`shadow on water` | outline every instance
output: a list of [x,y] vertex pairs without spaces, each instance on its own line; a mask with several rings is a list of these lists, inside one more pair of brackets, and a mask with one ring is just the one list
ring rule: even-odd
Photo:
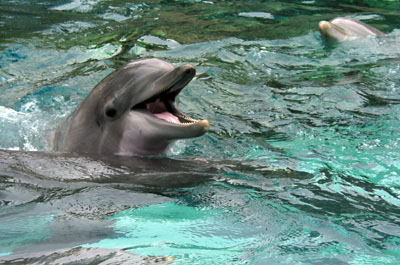
[[[271,186],[272,179],[286,179],[290,181],[310,179],[311,175],[301,172],[277,171],[231,160],[224,161],[196,160],[181,160],[165,158],[121,157],[93,158],[95,157],[37,152],[8,151],[2,150],[0,154],[0,179],[1,183],[0,196],[2,225],[0,225],[0,231],[3,237],[0,243],[2,251],[12,251],[16,255],[3,257],[2,262],[17,260],[24,256],[23,262],[36,262],[39,255],[41,261],[56,261],[72,253],[73,249],[64,252],[59,249],[97,242],[109,238],[118,240],[119,235],[114,226],[115,221],[111,217],[120,212],[127,210],[146,208],[152,205],[162,205],[170,203],[187,204],[191,207],[205,203],[207,199],[213,198],[208,187],[224,187],[229,189],[247,191],[254,188],[263,192],[268,191],[267,186]],[[97,253],[95,249],[76,250],[79,259],[92,260],[92,251]],[[102,258],[106,258],[110,255],[122,254],[117,250],[109,252],[105,249],[117,246],[99,246],[104,250]],[[201,201],[188,199],[202,190],[206,193],[200,195]],[[193,211],[188,206],[181,211]],[[124,248],[133,245],[129,244],[119,247]],[[254,174],[255,169],[260,174]]]
[[[42,260],[55,261],[74,251],[80,253],[76,258],[91,260],[96,251],[100,251],[106,259],[109,255],[126,258],[117,248],[148,256],[160,255],[173,256],[183,261],[187,259],[179,246],[186,248],[197,242],[190,250],[195,256],[206,250],[225,255],[223,261],[236,260],[238,253],[249,255],[267,242],[286,242],[270,250],[271,253],[296,253],[298,246],[291,233],[295,233],[295,240],[301,240],[302,254],[310,252],[320,244],[343,249],[344,253],[360,248],[358,240],[377,250],[390,251],[397,234],[395,224],[399,222],[398,207],[400,203],[392,189],[377,186],[366,179],[360,180],[341,174],[332,175],[332,170],[328,168],[315,175],[291,170],[273,169],[256,161],[241,161],[181,160],[166,158],[115,157],[101,160],[97,158],[36,152],[1,151],[0,168],[1,184],[0,197],[2,205],[1,217],[3,224],[0,229],[4,237],[1,243],[3,250],[13,251],[16,256],[5,256],[3,261],[25,257],[25,262],[34,262],[36,253],[42,253]],[[199,238],[193,241],[197,233],[211,233],[220,246],[212,248],[209,239]],[[173,234],[177,237],[168,240],[168,251],[163,252],[156,246]],[[69,249],[62,252],[62,248],[72,248],[81,244],[88,248],[79,250]],[[226,229],[233,232],[226,241],[224,234]],[[275,260],[269,256],[259,256],[258,260]],[[332,260],[338,262],[344,257]],[[346,226],[346,232],[341,231]]]
[[13,255],[6,257],[0,257],[0,262],[5,265],[10,264],[18,265],[31,264],[100,264],[104,263],[109,264],[111,263],[123,265],[136,264],[171,264],[175,259],[171,257],[144,257],[132,254],[122,250],[116,249],[101,249],[77,247],[78,248],[64,249],[52,252],[46,251],[33,254],[31,256],[27,255]]

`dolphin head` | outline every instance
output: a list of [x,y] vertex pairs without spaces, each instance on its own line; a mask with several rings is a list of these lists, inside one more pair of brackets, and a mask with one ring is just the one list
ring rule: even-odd
[[320,21],[318,25],[318,28],[322,37],[324,41],[329,42],[340,42],[345,40],[349,38],[349,33],[345,30],[347,29],[338,26],[328,21]]
[[347,40],[351,40],[356,39],[361,37],[372,36],[377,36],[384,35],[384,33],[362,22],[352,18],[344,17],[340,17],[327,21],[319,21],[318,28],[324,41],[329,42],[341,42]]
[[169,146],[176,140],[201,136],[209,129],[209,122],[205,120],[197,120],[189,117],[177,109],[175,102],[176,98],[186,85],[191,81],[195,74],[194,66],[186,65],[176,67],[163,60],[153,58],[151,59],[143,59],[131,62],[108,76],[96,86],[83,102],[73,117],[64,141],[64,150],[72,152],[126,155],[155,155],[165,153]]

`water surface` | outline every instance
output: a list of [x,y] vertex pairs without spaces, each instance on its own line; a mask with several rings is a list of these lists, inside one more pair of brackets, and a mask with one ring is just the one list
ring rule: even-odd
[[[0,209],[0,255],[18,254],[27,256],[46,250],[54,251],[81,246],[123,250],[142,256],[166,256],[175,258],[174,264],[395,264],[400,260],[400,121],[400,34],[398,22],[400,3],[395,1],[283,1],[69,1],[17,1],[0,2],[0,149]],[[197,76],[179,96],[179,108],[190,116],[210,120],[210,131],[203,137],[178,142],[163,160],[128,161],[140,168],[122,167],[90,157],[62,156],[49,153],[46,136],[66,118],[101,79],[130,60],[156,56],[178,65],[188,63],[195,65]],[[338,15],[357,18],[387,33],[385,37],[361,39],[332,46],[323,44],[316,27],[318,21],[330,19]],[[180,185],[167,187],[147,179],[181,180]],[[155,165],[166,165],[167,171]]]

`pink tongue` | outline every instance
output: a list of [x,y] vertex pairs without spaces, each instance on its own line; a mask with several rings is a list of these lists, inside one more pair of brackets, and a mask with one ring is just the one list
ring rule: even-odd
[[159,118],[167,121],[176,123],[180,123],[178,118],[169,112],[161,112],[163,113],[158,113],[152,114],[155,116]]

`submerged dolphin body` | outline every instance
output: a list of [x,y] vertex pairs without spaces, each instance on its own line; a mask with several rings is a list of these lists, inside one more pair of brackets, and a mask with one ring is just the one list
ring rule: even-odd
[[175,105],[175,99],[182,89],[191,81],[195,74],[195,68],[190,65],[184,65],[176,68],[168,62],[155,58],[132,61],[120,69],[112,73],[104,79],[93,89],[74,113],[53,135],[53,150],[59,152],[86,153],[104,155],[155,155],[165,153],[170,145],[176,140],[201,136],[209,129],[209,122],[205,120],[195,120],[181,113]]
[[384,33],[362,22],[352,18],[343,17],[339,17],[328,21],[320,21],[318,25],[319,30],[323,39],[328,42],[339,42],[347,40],[351,40],[356,39],[361,37],[372,36],[379,36],[384,35]]

